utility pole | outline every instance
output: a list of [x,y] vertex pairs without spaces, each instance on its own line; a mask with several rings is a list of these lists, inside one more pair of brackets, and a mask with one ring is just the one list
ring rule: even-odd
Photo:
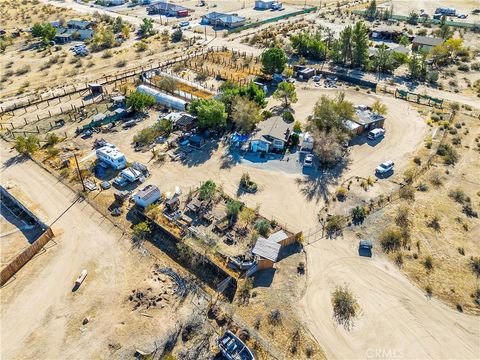
[[78,160],[75,152],[74,154],[73,152],[74,156],[74,157],[76,165],[80,180],[82,184],[83,189],[84,193],[86,190],[84,182],[83,177],[80,170]]

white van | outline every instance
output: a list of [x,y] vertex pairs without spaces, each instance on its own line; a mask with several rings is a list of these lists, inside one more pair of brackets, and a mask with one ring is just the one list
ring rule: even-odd
[[368,132],[368,139],[370,140],[374,140],[380,137],[384,136],[385,132],[385,130],[381,128],[377,128]]

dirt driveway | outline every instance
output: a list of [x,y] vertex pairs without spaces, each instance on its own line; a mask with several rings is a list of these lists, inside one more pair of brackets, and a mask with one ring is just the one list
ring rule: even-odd
[[[76,195],[41,168],[29,161],[17,163],[8,161],[14,154],[9,152],[6,144],[1,142],[2,169],[0,174],[2,185],[10,187],[16,194],[20,193],[23,202],[49,225],[60,216],[52,227],[56,237],[46,247],[46,251],[40,253],[16,274],[16,278],[1,289],[1,358],[39,358],[48,359],[71,358],[103,358],[110,355],[112,350],[108,345],[120,343],[128,348],[144,343],[150,344],[175,321],[166,310],[152,318],[141,317],[123,303],[133,288],[139,285],[152,264],[130,249],[130,241],[122,233],[85,202],[76,201]],[[74,281],[83,268],[89,271],[85,281],[77,291],[72,291]],[[81,325],[86,316],[90,319],[88,325]],[[158,327],[159,322],[165,326]]]
[[[477,359],[480,352],[480,329],[478,317],[463,314],[450,309],[436,300],[427,298],[425,294],[402,275],[398,268],[380,255],[367,258],[359,257],[357,251],[358,241],[353,234],[346,234],[345,238],[334,240],[323,239],[307,247],[308,261],[308,281],[307,290],[301,304],[305,319],[310,329],[325,351],[328,358],[350,359]],[[349,332],[334,322],[330,296],[335,286],[347,284],[356,295],[361,309],[361,313],[353,328]]]

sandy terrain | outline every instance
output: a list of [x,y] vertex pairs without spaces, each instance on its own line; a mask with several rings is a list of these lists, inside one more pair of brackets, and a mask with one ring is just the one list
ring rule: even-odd
[[[124,303],[130,291],[138,286],[152,264],[144,258],[141,263],[136,251],[129,251],[129,241],[121,232],[84,202],[75,202],[76,195],[39,167],[28,161],[3,167],[1,175],[2,181],[24,192],[24,199],[29,199],[27,206],[34,206],[45,222],[50,224],[58,218],[52,227],[57,237],[46,246],[47,251],[30,261],[16,276],[14,280],[1,289],[1,355],[2,359],[19,358],[92,358],[105,357],[113,351],[108,345],[114,343],[127,348],[153,343],[153,336],[160,336],[174,321],[167,309],[157,312],[154,318],[140,316]],[[72,292],[73,282],[83,268],[89,272],[84,283],[76,292]],[[6,145],[2,142],[1,157],[4,162],[14,154],[7,151]],[[91,321],[82,327],[82,320],[87,317]]]
[[[480,331],[478,318],[453,311],[436,300],[427,298],[424,293],[406,279],[395,266],[381,256],[374,255],[373,259],[359,257],[357,251],[358,241],[353,234],[348,233],[344,238],[335,240],[321,240],[308,248],[308,282],[307,291],[301,305],[307,322],[311,330],[324,349],[328,358],[349,359],[375,358],[380,359],[477,359],[480,351]],[[358,297],[361,313],[352,330],[347,331],[333,321],[330,295],[335,286],[347,284]]]

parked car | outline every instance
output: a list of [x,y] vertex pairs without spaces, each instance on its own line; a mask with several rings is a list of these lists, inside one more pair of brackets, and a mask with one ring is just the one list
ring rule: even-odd
[[191,24],[187,21],[183,21],[179,23],[179,26],[182,27],[186,27],[190,25]]
[[129,121],[128,121],[123,124],[123,128],[126,129],[128,129],[135,126],[137,124],[136,120],[131,120]]
[[313,81],[316,82],[320,82],[322,76],[320,75],[316,75],[314,76],[313,77]]
[[376,173],[380,175],[385,174],[391,171],[393,171],[394,167],[394,162],[392,161],[388,161],[381,163],[376,169]]
[[304,160],[303,165],[305,167],[312,167],[313,165],[313,155],[311,154],[307,154]]
[[459,14],[456,16],[460,19],[466,19],[468,16],[468,14]]
[[108,181],[102,181],[100,185],[103,190],[106,190],[110,188],[111,186],[110,182]]
[[375,140],[379,138],[384,136],[385,132],[385,130],[381,128],[377,128],[368,132],[368,139],[371,140]]

